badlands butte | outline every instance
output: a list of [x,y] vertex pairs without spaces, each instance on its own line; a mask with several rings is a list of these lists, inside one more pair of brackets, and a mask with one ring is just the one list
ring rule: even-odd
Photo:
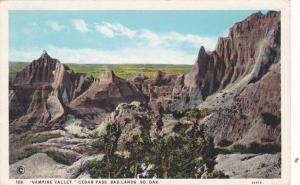
[[[233,25],[227,37],[220,38],[214,51],[207,51],[201,45],[195,64],[188,74],[167,73],[158,71],[150,77],[140,74],[132,78],[124,79],[110,71],[98,78],[85,74],[75,73],[65,64],[49,56],[46,52],[16,73],[9,86],[9,140],[10,178],[154,178],[281,178],[281,86],[280,63],[280,12],[271,11],[265,14],[259,12],[251,15],[244,20]],[[24,174],[17,173],[18,166],[23,166],[26,170]]]

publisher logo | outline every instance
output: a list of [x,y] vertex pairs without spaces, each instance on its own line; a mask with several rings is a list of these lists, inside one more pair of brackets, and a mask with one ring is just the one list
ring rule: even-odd
[[20,165],[17,169],[17,173],[20,174],[24,174],[25,172],[25,167],[21,166]]

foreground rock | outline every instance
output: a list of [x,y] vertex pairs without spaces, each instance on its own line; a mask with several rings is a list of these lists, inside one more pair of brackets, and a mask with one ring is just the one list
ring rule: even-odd
[[236,153],[238,154],[218,155],[216,159],[217,164],[215,166],[215,170],[220,171],[227,175],[231,178],[281,178],[281,153],[273,154],[240,154]]
[[[71,165],[64,165],[56,162],[45,153],[38,153],[26,158],[21,160],[9,166],[10,174],[10,178],[16,179],[39,178],[79,178],[84,175],[88,176],[86,169],[88,162],[95,159],[100,160],[102,159],[103,155],[98,155],[86,157],[82,157]],[[23,174],[18,173],[17,170],[22,165],[25,169],[25,173]]]
[[[42,153],[38,153],[30,157],[19,161],[10,166],[10,178],[40,178],[60,178],[66,176],[66,172],[67,166],[56,162],[52,159],[46,154]],[[17,170],[19,166],[23,166],[25,169],[25,173],[23,174],[18,173]]]

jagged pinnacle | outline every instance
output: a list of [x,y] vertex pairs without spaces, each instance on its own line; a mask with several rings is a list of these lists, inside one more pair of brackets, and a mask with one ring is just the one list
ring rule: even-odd
[[44,51],[43,49],[43,52],[40,57],[41,58],[50,58],[50,57],[45,49]]
[[202,45],[199,51],[198,56],[198,57],[204,55],[206,55],[206,52],[204,47]]

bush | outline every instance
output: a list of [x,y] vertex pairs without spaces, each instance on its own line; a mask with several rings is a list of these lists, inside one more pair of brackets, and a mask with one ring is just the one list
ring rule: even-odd
[[256,153],[254,154],[263,153],[277,153],[281,151],[281,147],[279,145],[271,144],[261,144],[254,142],[253,142],[248,145],[234,144],[228,147],[229,152],[232,153],[237,153],[235,152],[242,153]]
[[184,115],[184,113],[179,111],[174,111],[172,114],[175,119],[179,119],[183,117]]
[[208,115],[209,115],[208,109],[191,109],[193,110],[189,110],[185,112],[185,116],[190,120],[195,119],[202,119]]
[[36,134],[38,135],[34,135],[25,137],[24,141],[25,140],[27,140],[27,142],[32,144],[33,143],[40,143],[45,142],[50,139],[53,138],[57,138],[61,136],[60,134]]
[[239,144],[233,144],[229,146],[228,150],[232,153],[251,153],[249,149],[250,148],[245,145]]
[[276,153],[281,152],[281,147],[279,145],[271,144],[259,144],[255,142],[254,142],[252,143],[251,143],[249,147],[249,151],[251,151],[251,153]]
[[214,146],[213,142],[211,138],[204,134],[202,130],[195,130],[193,134],[186,134],[180,130],[185,129],[185,125],[180,124],[176,127],[182,127],[182,129],[179,128],[175,129],[179,132],[168,134],[163,137],[153,141],[150,154],[148,163],[153,164],[153,168],[149,171],[152,175],[158,178],[197,178],[200,174],[196,169],[204,165],[208,166],[208,171],[212,170],[215,163],[214,159],[215,155]]
[[89,162],[87,166],[87,170],[91,177],[92,178],[128,178],[133,176],[130,170],[128,170],[129,167],[125,159],[119,156],[114,154],[110,159],[106,156],[101,160],[93,160]]
[[52,138],[56,138],[61,136],[59,133],[55,134],[41,134],[35,133],[37,134],[29,133],[21,137],[18,140],[14,141],[10,141],[9,148],[9,152],[10,154],[9,159],[9,163],[11,164],[19,160],[29,157],[37,152],[36,150],[31,148],[27,148],[26,146],[34,143],[41,143],[46,141]]
[[222,147],[226,147],[232,144],[232,141],[228,141],[227,139],[222,139],[218,144],[218,146]]
[[27,149],[26,149],[21,152],[14,154],[10,153],[9,158],[9,164],[12,164],[16,162],[25,158],[29,157],[37,152],[36,150],[29,148]]
[[270,113],[261,113],[262,119],[263,119],[263,123],[272,127],[275,127],[280,124],[281,120],[281,118],[274,115]]
[[9,144],[11,149],[22,147],[29,144],[38,143],[46,142],[48,140],[52,138],[57,138],[61,136],[59,133],[55,134],[37,134],[29,133],[23,136],[19,139]]
[[92,178],[137,178],[138,174],[140,178],[151,178],[155,177],[160,178],[199,178],[202,174],[196,170],[206,164],[208,172],[212,172],[215,162],[215,155],[216,155],[213,142],[211,138],[204,134],[202,127],[195,128],[192,133],[185,132],[187,126],[183,124],[178,124],[176,127],[177,132],[173,132],[166,135],[163,135],[153,140],[150,139],[149,132],[143,129],[141,135],[135,138],[130,142],[126,143],[124,147],[124,153],[129,152],[128,156],[123,156],[117,155],[117,142],[120,134],[118,128],[114,125],[109,126],[105,135],[100,137],[93,145],[94,149],[100,151],[105,154],[103,160],[99,161],[91,161],[88,165],[87,169]]
[[55,161],[62,164],[69,165],[73,164],[76,160],[76,156],[72,155],[69,155],[65,153],[56,151],[49,151],[45,153],[47,154],[47,155]]

